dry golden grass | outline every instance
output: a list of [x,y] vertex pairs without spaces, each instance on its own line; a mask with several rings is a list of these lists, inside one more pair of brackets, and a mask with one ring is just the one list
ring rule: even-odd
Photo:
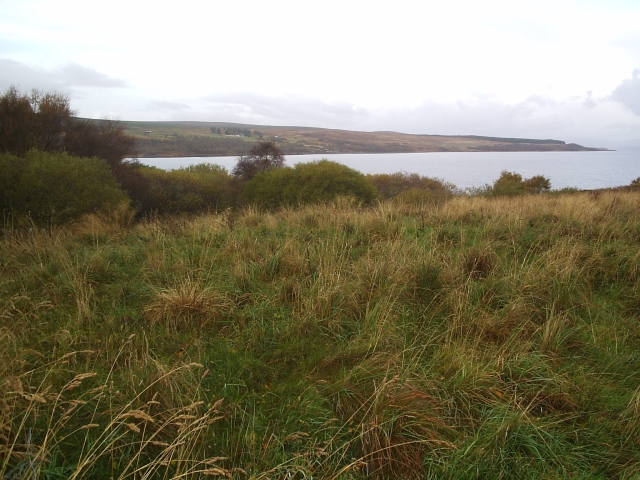
[[640,433],[640,387],[638,387],[631,397],[626,407],[622,413],[622,421],[626,423],[625,428],[631,438],[637,438]]
[[10,231],[0,241],[0,478],[15,469],[54,478],[197,478],[208,476],[243,478],[461,478],[472,471],[480,478],[634,478],[637,468],[640,397],[637,387],[638,329],[640,193],[600,193],[512,198],[457,197],[442,204],[425,206],[388,202],[364,209],[343,199],[330,204],[263,213],[254,208],[229,214],[143,221],[133,226],[114,227],[89,217],[71,229]]
[[541,339],[539,348],[541,352],[554,354],[558,352],[562,346],[563,341],[566,336],[566,331],[569,321],[564,315],[556,315],[555,312],[551,309],[546,321],[542,327]]
[[97,239],[98,236],[108,234],[110,235],[123,233],[132,225],[135,214],[135,211],[130,206],[128,202],[121,204],[107,212],[96,214],[85,214],[76,222],[69,226],[69,230],[75,235],[90,235]]
[[145,309],[145,316],[153,324],[162,323],[167,331],[182,331],[196,327],[200,328],[209,323],[214,323],[229,312],[232,305],[226,296],[216,291],[211,287],[203,286],[201,282],[190,277],[186,277],[175,282],[173,286],[156,290],[154,296]]
[[444,410],[440,402],[429,390],[434,388],[425,381],[402,372],[402,360],[381,353],[369,358],[353,369],[351,373],[332,387],[335,413],[345,421],[352,436],[351,442],[357,443],[361,456],[344,469],[352,468],[357,464],[363,464],[367,476],[374,478],[419,478],[420,467],[426,455],[433,454],[439,450],[455,448],[450,441],[453,437],[453,432],[447,425],[443,417]]

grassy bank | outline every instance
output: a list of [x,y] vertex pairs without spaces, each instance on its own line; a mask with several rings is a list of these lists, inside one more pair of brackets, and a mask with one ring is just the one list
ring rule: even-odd
[[363,209],[344,201],[265,214],[252,209],[212,216],[154,219],[127,226],[127,217],[89,217],[65,229],[4,230],[0,245],[0,475],[40,473],[42,478],[196,478],[207,476],[242,478],[634,478],[640,468],[640,192],[596,192],[567,195],[553,194],[507,198],[456,197],[440,205],[381,204]]

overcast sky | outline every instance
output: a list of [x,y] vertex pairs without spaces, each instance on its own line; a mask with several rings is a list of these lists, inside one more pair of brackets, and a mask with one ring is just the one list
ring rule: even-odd
[[201,120],[276,125],[298,125],[370,131],[385,130],[426,134],[466,134],[511,137],[551,138],[597,147],[640,148],[640,1],[636,0],[398,0],[383,2],[352,0],[326,0],[315,3],[289,0],[183,0],[176,2],[137,0],[0,0],[0,90],[13,85],[25,92],[34,88],[66,92],[79,116],[98,118],[108,117],[126,120]]

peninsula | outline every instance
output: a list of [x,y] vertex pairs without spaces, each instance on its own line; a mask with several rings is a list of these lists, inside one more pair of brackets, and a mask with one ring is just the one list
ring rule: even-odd
[[136,137],[137,157],[224,156],[244,155],[256,141],[267,140],[275,142],[285,155],[312,154],[387,153],[450,152],[503,152],[526,151],[589,151],[600,150],[558,140],[542,139],[503,138],[468,135],[452,136],[407,134],[387,131],[377,132],[367,132],[305,127],[251,125],[247,124],[185,121],[179,122],[153,122],[123,121],[125,132]]

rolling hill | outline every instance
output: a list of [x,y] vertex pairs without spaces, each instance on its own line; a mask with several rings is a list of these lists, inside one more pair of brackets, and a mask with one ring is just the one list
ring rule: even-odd
[[454,136],[406,134],[395,132],[366,132],[306,127],[292,127],[251,125],[215,122],[150,122],[124,121],[125,132],[137,138],[137,156],[143,157],[212,156],[232,156],[245,154],[254,143],[261,140],[274,141],[286,155],[307,154],[372,153],[452,152],[523,151],[588,151],[599,150],[557,140],[551,140],[489,137],[468,135]]

